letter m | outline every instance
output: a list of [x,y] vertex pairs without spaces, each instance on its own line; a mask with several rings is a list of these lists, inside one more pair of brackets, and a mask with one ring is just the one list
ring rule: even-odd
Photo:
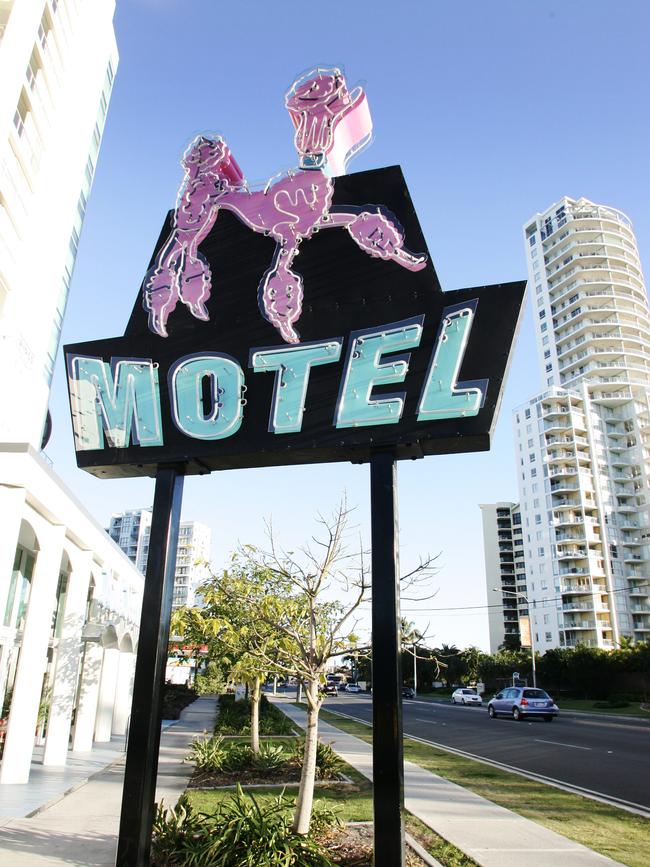
[[70,399],[76,451],[102,449],[105,445],[105,439],[112,448],[126,448],[132,443],[142,446],[157,446],[163,444],[161,416],[157,366],[149,359],[130,359],[112,360],[110,365],[99,358],[90,358],[68,354],[67,360]]

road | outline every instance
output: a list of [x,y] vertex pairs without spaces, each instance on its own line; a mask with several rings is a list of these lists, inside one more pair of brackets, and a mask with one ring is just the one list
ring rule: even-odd
[[[650,810],[650,721],[601,717],[565,712],[551,724],[539,719],[516,721],[506,718],[489,720],[486,708],[466,707],[420,700],[403,700],[403,725],[405,734],[529,772],[635,806]],[[370,696],[341,694],[337,697],[327,698],[324,704],[326,710],[338,711],[367,722],[372,721],[372,704]]]

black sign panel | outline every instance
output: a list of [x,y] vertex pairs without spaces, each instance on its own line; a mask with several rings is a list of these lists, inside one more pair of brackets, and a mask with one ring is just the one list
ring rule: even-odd
[[[186,473],[205,473],[214,470],[337,461],[367,461],[375,450],[391,448],[398,459],[487,449],[521,309],[525,283],[519,282],[442,292],[399,166],[337,177],[328,216],[332,223],[302,239],[292,267],[302,278],[302,311],[293,324],[296,336],[290,341],[267,316],[273,293],[266,282],[266,317],[259,290],[279,254],[274,238],[252,229],[232,212],[222,211],[197,249],[211,270],[211,291],[201,320],[186,302],[166,310],[165,337],[151,329],[151,302],[146,310],[140,293],[124,336],[65,347],[78,465],[100,477],[154,475],[159,464],[184,464]],[[400,250],[388,256],[380,243],[374,255],[367,237],[362,245],[352,226],[336,223],[338,213],[359,214],[359,220],[384,214],[403,230],[404,248],[427,265],[406,268]],[[173,230],[173,211],[164,225],[151,265],[160,260]]]

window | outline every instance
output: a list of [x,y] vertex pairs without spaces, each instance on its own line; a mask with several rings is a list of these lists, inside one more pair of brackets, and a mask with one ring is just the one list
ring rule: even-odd
[[539,547],[538,550],[538,556],[540,557],[544,557],[545,553],[544,547]]
[[551,642],[552,638],[552,633],[547,631],[546,633],[545,631],[545,641],[547,642]]
[[530,408],[526,408],[528,409],[525,409],[525,417],[526,419],[530,419],[531,417],[531,412]]
[[535,462],[536,458],[535,454],[534,453],[530,453],[529,456],[529,462]]
[[535,523],[536,525],[540,525],[541,523],[541,514],[537,513],[536,515],[535,513]]
[[544,319],[546,316],[546,310],[544,309],[540,311],[539,312],[539,317],[540,319]]
[[534,442],[533,438],[529,438],[531,439],[528,439],[527,444],[529,448],[533,447],[534,443]]
[[550,358],[550,350],[545,350],[544,353],[544,359],[546,359]]
[[547,331],[548,325],[545,321],[541,326],[541,332],[544,333]]
[[537,473],[537,469],[535,468],[531,468],[531,477],[536,477]]

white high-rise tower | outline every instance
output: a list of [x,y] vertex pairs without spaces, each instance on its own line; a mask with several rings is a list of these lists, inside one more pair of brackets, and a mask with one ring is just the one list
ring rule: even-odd
[[524,230],[539,355],[548,389],[514,412],[518,479],[526,563],[527,591],[536,643],[540,651],[556,645],[615,647],[624,635],[638,641],[650,638],[649,534],[650,528],[650,314],[636,242],[629,219],[619,211],[590,201],[565,197],[526,223]]
[[[86,205],[92,183],[118,59],[113,23],[115,0],[0,0],[0,407],[0,702],[8,715],[0,775],[0,786],[28,783],[35,740],[43,742],[42,763],[46,766],[64,766],[70,751],[87,753],[95,742],[109,742],[113,733],[125,733],[130,712],[135,647],[137,643],[143,588],[142,575],[59,480],[40,450],[54,364]],[[48,706],[45,720],[38,709]]]

